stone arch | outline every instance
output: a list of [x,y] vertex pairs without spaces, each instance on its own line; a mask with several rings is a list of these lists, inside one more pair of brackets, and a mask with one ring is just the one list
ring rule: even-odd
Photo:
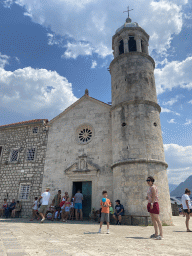
[[122,38],[119,42],[119,55],[123,54],[124,52],[124,42]]
[[133,35],[129,35],[129,52],[137,51],[136,42],[136,41]]

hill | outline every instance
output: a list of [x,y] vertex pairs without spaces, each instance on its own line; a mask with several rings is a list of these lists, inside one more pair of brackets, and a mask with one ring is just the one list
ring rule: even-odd
[[169,184],[169,189],[170,193],[174,190],[175,190],[178,185],[173,184]]
[[192,175],[188,177],[185,181],[180,183],[170,194],[171,196],[180,197],[184,194],[185,190],[185,188],[187,188],[192,191]]

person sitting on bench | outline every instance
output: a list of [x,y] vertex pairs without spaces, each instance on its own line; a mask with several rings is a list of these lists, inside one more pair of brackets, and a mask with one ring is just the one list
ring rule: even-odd
[[114,212],[113,218],[117,221],[116,224],[117,225],[121,225],[122,217],[124,214],[124,208],[122,204],[120,204],[120,200],[116,200],[115,213]]

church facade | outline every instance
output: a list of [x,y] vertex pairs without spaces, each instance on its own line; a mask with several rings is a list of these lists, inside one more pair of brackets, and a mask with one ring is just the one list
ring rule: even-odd
[[[159,191],[159,198],[162,221],[171,225],[171,207],[167,176],[167,165],[164,154],[160,120],[159,116],[161,109],[157,101],[154,73],[155,63],[148,53],[148,47],[149,35],[135,22],[128,18],[123,26],[118,29],[112,39],[112,45],[114,58],[109,67],[111,75],[112,105],[106,104],[89,96],[88,90],[85,91],[85,95],[49,122],[45,121],[42,128],[46,131],[42,144],[38,145],[39,151],[43,150],[41,162],[43,166],[41,172],[38,190],[34,190],[35,168],[35,159],[28,168],[28,172],[34,169],[34,174],[31,178],[29,197],[25,201],[33,201],[34,191],[39,192],[50,186],[52,198],[59,189],[68,192],[71,197],[79,188],[84,195],[83,208],[84,216],[88,216],[92,208],[99,209],[103,190],[107,190],[109,199],[114,203],[116,199],[120,199],[125,208],[126,214],[139,215],[147,215],[146,205],[147,203],[145,199],[147,190],[146,178],[151,175],[155,178]],[[12,195],[18,198],[21,194],[21,180],[18,179],[17,193]],[[2,143],[2,152],[4,146],[10,149],[9,140],[5,137]],[[13,172],[12,164],[8,158],[6,166],[8,172]],[[5,169],[3,162],[5,158],[2,154],[1,179]],[[0,133],[7,133],[7,126],[1,126]],[[20,177],[25,174],[21,174],[19,165],[17,169]],[[32,148],[35,142],[29,140]],[[9,183],[3,190],[9,190]],[[28,205],[24,211],[29,212]],[[22,140],[18,146],[22,148]],[[32,123],[32,127],[27,129],[36,128]],[[26,124],[21,124],[27,128]]]

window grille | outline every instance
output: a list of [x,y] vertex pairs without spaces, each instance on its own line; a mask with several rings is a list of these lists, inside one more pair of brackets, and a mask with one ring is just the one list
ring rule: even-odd
[[38,127],[34,127],[33,129],[33,133],[38,133]]
[[30,161],[34,161],[35,157],[35,148],[31,148],[27,150],[27,160]]
[[28,200],[29,198],[30,188],[30,184],[20,184],[20,188],[19,199],[22,200]]
[[18,150],[12,150],[11,155],[10,161],[13,162],[18,160]]

